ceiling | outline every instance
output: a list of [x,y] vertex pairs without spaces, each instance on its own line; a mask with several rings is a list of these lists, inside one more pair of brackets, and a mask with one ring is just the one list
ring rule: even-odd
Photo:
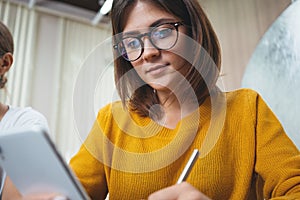
[[100,11],[105,2],[108,3],[113,1],[111,0],[9,0],[17,3],[27,4],[31,8],[36,8],[43,11],[49,12],[53,14],[71,18],[81,20],[92,23],[94,25],[103,23],[106,24],[110,21],[108,14],[101,14]]
[[52,0],[55,1],[62,2],[70,5],[85,9],[96,12],[98,12],[101,7],[105,1],[106,0],[99,0],[101,1],[97,0]]

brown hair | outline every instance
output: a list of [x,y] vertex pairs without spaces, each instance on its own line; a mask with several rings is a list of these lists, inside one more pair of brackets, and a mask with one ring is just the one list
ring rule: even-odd
[[[203,102],[205,98],[209,96],[209,92],[215,88],[221,65],[221,55],[219,42],[210,22],[197,0],[144,0],[153,4],[171,14],[181,20],[186,27],[190,27],[189,36],[201,46],[193,49],[194,54],[193,59],[192,68],[186,76],[186,80],[188,80],[193,88],[197,97],[199,105]],[[154,104],[160,104],[157,96],[149,85],[144,83],[134,70],[130,62],[129,62],[124,59],[115,51],[115,58],[114,62],[115,72],[115,78],[116,86],[123,104],[126,105],[126,101],[129,100],[129,106],[131,110],[135,110],[140,116],[149,116],[153,114],[150,109]],[[138,0],[114,0],[111,14],[113,34],[115,43],[118,39],[117,35],[123,32],[125,23],[124,19],[129,8],[135,5]],[[124,74],[130,71],[129,76]],[[206,54],[211,58],[207,58]]]
[[[13,38],[11,33],[5,24],[3,24],[0,20],[0,56],[1,58],[4,54],[9,53],[13,54],[14,52],[14,45]],[[7,79],[4,75],[4,74],[0,76],[0,89],[4,88],[7,81]]]

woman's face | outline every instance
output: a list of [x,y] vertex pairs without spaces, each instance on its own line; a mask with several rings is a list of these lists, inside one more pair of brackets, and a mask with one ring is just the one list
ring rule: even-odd
[[[189,63],[180,56],[173,52],[182,52],[187,51],[186,42],[184,41],[183,34],[187,32],[185,26],[181,25],[177,27],[179,35],[175,46],[168,50],[159,50],[154,47],[147,36],[142,37],[141,39],[144,45],[144,50],[140,58],[131,62],[141,79],[158,91],[168,91],[176,86],[179,82],[181,77],[179,74],[184,76],[189,69]],[[133,36],[149,32],[150,28],[154,25],[172,22],[181,22],[178,18],[146,1],[138,1],[132,8],[128,9],[128,15],[125,20],[125,24],[123,32],[124,36],[129,35]]]

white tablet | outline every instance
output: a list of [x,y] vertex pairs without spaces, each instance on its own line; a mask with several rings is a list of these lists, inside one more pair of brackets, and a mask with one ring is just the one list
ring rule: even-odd
[[66,196],[72,200],[88,200],[89,198],[85,191],[68,166],[55,147],[48,134],[43,130],[33,129],[31,130],[16,130],[7,132],[0,132],[0,164],[5,170],[8,175],[22,194],[47,193],[58,193]]

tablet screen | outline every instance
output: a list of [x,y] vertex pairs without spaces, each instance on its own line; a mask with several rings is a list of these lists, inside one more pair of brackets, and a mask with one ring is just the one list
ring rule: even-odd
[[89,199],[83,188],[76,178],[55,147],[48,134],[44,130],[35,129],[31,130],[16,130],[8,132],[0,132],[0,165],[3,166],[7,174],[12,180],[22,194],[47,193],[58,193],[64,195],[73,200],[84,200]]

